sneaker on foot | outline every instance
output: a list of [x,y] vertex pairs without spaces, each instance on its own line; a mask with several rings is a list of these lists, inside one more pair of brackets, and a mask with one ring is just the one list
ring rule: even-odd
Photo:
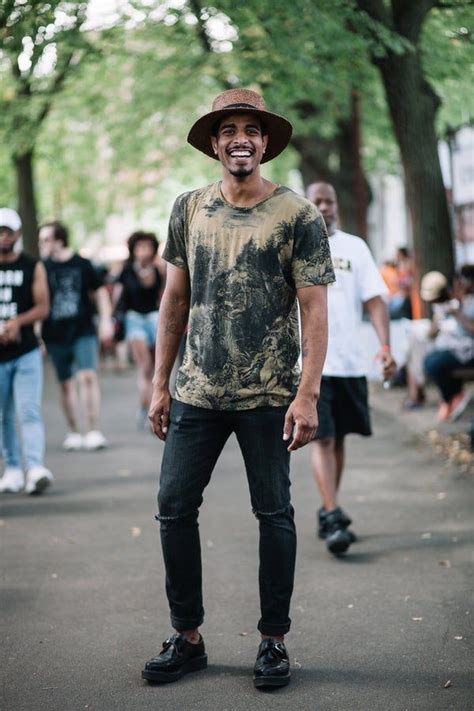
[[257,657],[254,668],[254,686],[258,688],[267,687],[277,687],[286,686],[289,682],[291,677],[290,670],[290,665],[287,651],[283,642],[272,639],[264,639],[260,644],[258,650]]
[[[322,506],[317,513],[317,517],[318,527],[317,534],[320,539],[326,539],[328,531],[327,532],[326,520],[327,510]],[[341,523],[344,528],[348,528],[352,523],[351,519],[344,510],[340,509],[341,515]],[[355,542],[357,538],[354,532],[350,531],[351,538],[351,542]]]
[[184,674],[194,671],[205,669],[207,666],[207,657],[202,636],[199,643],[195,644],[191,643],[182,634],[175,634],[164,642],[161,652],[155,657],[146,662],[142,674],[142,678],[148,681],[166,683],[176,681],[181,678]]
[[450,404],[449,420],[454,421],[462,415],[470,401],[473,393],[467,392],[462,391],[454,396]]
[[0,480],[0,492],[5,493],[16,493],[22,490],[25,485],[25,480],[23,470],[17,467],[6,467],[3,477]]
[[343,511],[339,507],[331,511],[326,513],[326,525],[327,529],[326,542],[327,547],[330,552],[335,555],[339,555],[345,553],[353,541],[353,535],[344,524]]
[[77,451],[82,449],[83,444],[83,440],[82,435],[78,432],[68,432],[62,444],[62,448],[67,451]]
[[83,441],[83,445],[86,450],[93,451],[105,448],[109,445],[104,435],[100,431],[96,430],[88,431],[84,436]]
[[437,413],[437,422],[444,422],[448,421],[451,413],[451,407],[450,403],[442,401],[439,405]]
[[27,473],[26,480],[25,493],[32,495],[41,495],[47,487],[53,482],[53,475],[48,469],[43,466],[36,466],[29,469]]

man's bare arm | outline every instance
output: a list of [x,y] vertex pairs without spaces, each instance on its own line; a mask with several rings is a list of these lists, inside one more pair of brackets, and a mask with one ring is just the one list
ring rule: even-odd
[[379,295],[364,302],[364,306],[368,314],[375,331],[376,331],[381,347],[378,357],[381,363],[383,378],[386,380],[393,376],[396,370],[396,364],[392,356],[390,349],[390,324],[388,310],[383,300]]
[[21,327],[46,319],[49,313],[50,307],[50,302],[48,285],[46,271],[44,265],[38,261],[34,269],[32,287],[33,307],[10,320],[5,322],[1,342],[7,342],[16,340],[19,335]]
[[301,324],[302,374],[297,394],[286,413],[283,439],[288,440],[294,427],[293,439],[287,449],[293,451],[306,444],[314,437],[318,423],[317,418],[316,407],[319,396],[322,371],[326,354],[328,333],[327,324],[327,287],[320,285],[298,289],[297,294],[300,308]]
[[160,308],[156,342],[155,359],[155,371],[153,379],[153,393],[149,413],[149,418],[154,432],[160,439],[165,440],[168,427],[171,398],[169,391],[169,379],[188,320],[190,300],[190,289],[188,272],[168,263],[167,268],[166,285]]

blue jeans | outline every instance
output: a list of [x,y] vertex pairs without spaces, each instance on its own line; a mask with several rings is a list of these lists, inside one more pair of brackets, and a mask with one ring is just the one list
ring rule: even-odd
[[6,467],[21,467],[22,463],[20,446],[16,431],[15,420],[15,413],[19,423],[25,463],[27,469],[36,466],[42,466],[44,458],[45,440],[41,411],[41,405],[43,378],[42,356],[38,347],[22,356],[0,364],[0,411],[3,455]]
[[218,411],[195,407],[173,400],[171,408],[170,421],[162,463],[158,499],[161,540],[166,571],[166,588],[171,614],[171,625],[178,631],[196,628],[202,624],[204,617],[202,593],[201,554],[198,524],[198,511],[203,499],[203,492],[209,481],[216,462],[230,434],[234,431],[244,458],[253,512],[258,520],[260,537],[259,552],[260,559],[259,578],[261,613],[258,629],[265,635],[284,635],[290,627],[289,609],[293,586],[296,550],[296,534],[293,509],[290,500],[289,453],[282,437],[286,407],[266,407],[240,411]]
[[424,361],[424,367],[427,374],[430,378],[438,387],[441,393],[443,400],[448,403],[462,390],[463,384],[461,380],[452,377],[452,371],[464,367],[474,367],[474,359],[465,363],[461,362],[451,351],[444,350],[442,351],[434,351],[427,355]]

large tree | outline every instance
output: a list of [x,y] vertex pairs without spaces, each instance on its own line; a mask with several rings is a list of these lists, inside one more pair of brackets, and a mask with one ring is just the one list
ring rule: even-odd
[[410,45],[403,52],[395,51],[387,45],[382,53],[377,46],[369,48],[370,59],[380,72],[405,174],[407,200],[411,214],[415,252],[420,273],[435,269],[451,275],[454,267],[452,228],[438,153],[438,138],[436,130],[436,119],[442,100],[428,79],[426,66],[423,61],[422,32],[430,12],[438,10],[461,10],[467,2],[443,2],[436,0],[392,0],[388,3],[381,0],[355,0],[360,11],[374,23],[369,29],[378,37],[385,31],[396,33]]

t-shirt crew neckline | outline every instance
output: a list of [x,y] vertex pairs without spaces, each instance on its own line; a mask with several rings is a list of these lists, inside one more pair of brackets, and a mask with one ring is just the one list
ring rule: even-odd
[[221,198],[226,205],[231,208],[235,210],[244,212],[248,212],[258,207],[263,204],[274,196],[281,187],[281,185],[277,184],[273,191],[263,199],[253,205],[249,207],[236,206],[227,200],[223,193],[222,188],[222,181],[218,181],[218,191]]

